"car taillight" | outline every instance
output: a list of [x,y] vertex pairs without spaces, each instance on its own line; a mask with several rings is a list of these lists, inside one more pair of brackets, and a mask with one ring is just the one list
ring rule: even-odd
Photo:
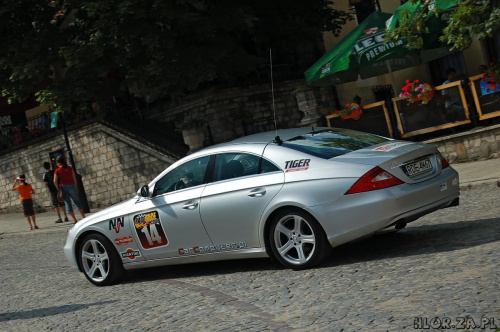
[[444,169],[450,166],[449,162],[443,157],[441,153],[439,153],[439,154],[441,161],[441,168]]
[[398,185],[404,182],[388,173],[379,167],[376,167],[369,171],[365,174],[359,179],[354,184],[345,194],[352,194],[375,190],[386,188]]

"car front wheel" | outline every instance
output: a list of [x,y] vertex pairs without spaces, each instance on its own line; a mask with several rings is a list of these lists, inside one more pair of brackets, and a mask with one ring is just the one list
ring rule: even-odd
[[271,226],[269,234],[269,243],[274,256],[279,260],[282,265],[295,270],[300,270],[309,268],[318,264],[330,254],[332,248],[327,240],[323,230],[314,217],[304,211],[292,209],[287,209],[277,214],[271,222]]
[[113,284],[119,281],[123,274],[123,266],[116,251],[107,238],[100,234],[90,234],[84,238],[79,247],[78,252],[79,261],[86,277],[92,284],[99,286],[105,286]]

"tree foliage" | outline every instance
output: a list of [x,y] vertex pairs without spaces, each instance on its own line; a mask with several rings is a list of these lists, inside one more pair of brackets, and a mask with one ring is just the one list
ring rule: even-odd
[[95,101],[102,105],[111,104],[114,97],[131,87],[135,95],[141,97],[172,98],[212,83],[232,83],[247,79],[269,62],[269,49],[273,49],[273,59],[280,63],[293,64],[300,63],[300,50],[317,47],[323,31],[332,31],[336,35],[349,17],[348,13],[334,9],[332,0],[300,0],[291,2],[283,0],[264,1],[250,0],[235,1],[227,0],[212,1],[204,0],[52,0],[47,2],[31,0],[5,2],[0,3],[0,25],[2,29],[0,40],[0,85],[3,95],[14,101],[21,101],[36,92],[40,101],[46,103],[55,103],[63,107]]
[[[451,9],[447,15],[447,20],[442,29],[442,33],[439,39],[441,42],[449,46],[451,50],[456,49],[463,50],[469,46],[473,38],[482,39],[489,37],[493,37],[500,29],[500,0],[456,0],[457,6]],[[428,27],[429,20],[442,14],[442,10],[430,10],[430,6],[435,3],[438,4],[439,0],[434,1],[422,0],[408,0],[414,3],[420,3],[420,10],[416,13],[406,13],[396,28],[388,30],[385,40],[393,42],[402,38],[406,38],[409,42],[408,47],[416,49],[424,47],[424,35]]]

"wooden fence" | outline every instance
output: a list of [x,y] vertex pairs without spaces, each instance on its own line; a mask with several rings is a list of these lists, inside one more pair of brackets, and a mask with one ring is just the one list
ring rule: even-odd
[[471,77],[469,77],[469,82],[472,96],[474,103],[476,109],[480,120],[490,119],[491,118],[500,116],[500,90],[499,92],[500,85],[498,84],[493,88],[484,81],[483,80],[483,74],[479,74]]
[[360,119],[347,119],[343,120],[341,114],[339,113],[326,116],[327,123],[329,127],[335,127],[344,128],[362,131],[371,133],[387,137],[394,137],[393,129],[391,122],[390,115],[384,101],[374,103],[362,106],[363,114]]
[[397,97],[393,98],[394,112],[400,136],[404,138],[432,132],[471,123],[470,115],[465,92],[461,85],[461,81],[457,81],[435,87],[437,93],[432,100],[427,104],[422,104],[421,102],[409,103],[406,98]]

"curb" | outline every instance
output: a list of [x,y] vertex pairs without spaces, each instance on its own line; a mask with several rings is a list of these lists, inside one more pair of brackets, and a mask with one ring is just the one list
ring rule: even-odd
[[500,180],[496,179],[491,179],[493,180],[488,180],[474,181],[466,183],[460,184],[460,189],[461,191],[465,191],[481,189],[495,189],[500,188]]
[[0,240],[3,239],[17,237],[29,237],[42,235],[46,234],[59,233],[67,234],[69,231],[69,227],[68,229],[64,228],[40,228],[39,230],[29,231],[7,232],[0,233]]

